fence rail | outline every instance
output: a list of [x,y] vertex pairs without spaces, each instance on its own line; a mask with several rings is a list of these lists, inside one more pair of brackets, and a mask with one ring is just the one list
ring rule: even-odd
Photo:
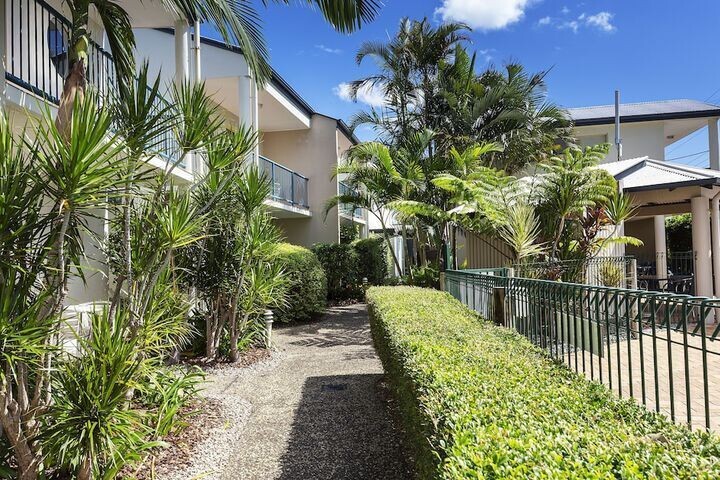
[[604,384],[621,397],[632,397],[650,409],[667,414],[672,420],[688,424],[692,428],[720,429],[720,326],[715,320],[720,317],[720,300],[700,297],[534,279],[510,277],[470,271],[448,271],[445,275],[445,287],[453,296],[484,317],[496,319],[506,327],[514,329],[553,357],[590,379]]

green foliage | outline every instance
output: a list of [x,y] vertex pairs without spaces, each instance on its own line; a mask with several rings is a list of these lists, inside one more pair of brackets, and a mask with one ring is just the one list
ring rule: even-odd
[[316,244],[312,246],[312,251],[315,255],[324,269],[327,281],[327,292],[329,300],[343,300],[360,297],[361,287],[360,283],[362,279],[358,277],[358,265],[359,259],[356,251],[350,244]]
[[275,310],[275,319],[282,322],[301,321],[312,319],[322,313],[325,307],[327,295],[327,278],[322,265],[313,252],[303,247],[280,242],[276,247],[276,251],[273,257],[273,261],[279,264],[285,273],[288,283],[287,305]]
[[692,241],[692,219],[690,213],[666,217],[665,221],[667,237],[667,243],[668,251],[673,252],[687,252],[693,250]]
[[456,479],[463,478],[581,478],[585,479],[716,478],[720,477],[720,441],[717,436],[701,432],[691,432],[629,400],[617,399],[606,387],[582,378],[556,362],[517,333],[482,320],[447,293],[408,287],[376,287],[367,292],[373,338],[399,404],[403,425],[413,444],[420,478]]
[[344,223],[340,225],[340,243],[351,243],[359,238],[359,226],[353,222],[351,223]]
[[150,373],[141,386],[138,401],[148,409],[149,424],[153,430],[153,438],[161,438],[184,427],[185,423],[183,419],[182,411],[196,396],[205,377],[204,373],[198,368],[194,367],[186,371],[181,369],[156,366]]
[[367,278],[369,285],[382,285],[388,275],[387,246],[383,238],[379,237],[371,237],[364,239],[357,240],[351,244],[356,253],[358,260],[357,266],[358,266],[357,278],[362,282],[362,278]]
[[426,266],[413,267],[413,276],[412,281],[406,280],[414,286],[427,288],[440,289],[439,269],[430,264]]
[[92,472],[93,478],[114,478],[117,472],[128,462],[140,459],[142,452],[156,446],[155,442],[147,440],[149,429],[145,424],[145,415],[141,411],[127,407],[127,392],[138,384],[142,363],[137,354],[138,341],[127,338],[128,314],[118,314],[114,321],[109,318],[107,308],[103,313],[91,315],[91,336],[87,339],[79,338],[80,352],[78,357],[61,363],[53,380],[54,401],[50,406],[45,420],[49,424],[43,436],[44,447],[50,456],[61,466],[82,476],[87,472]]

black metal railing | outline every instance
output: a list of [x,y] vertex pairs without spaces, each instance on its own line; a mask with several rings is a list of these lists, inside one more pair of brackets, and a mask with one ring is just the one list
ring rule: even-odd
[[271,188],[270,197],[274,200],[291,205],[300,207],[309,208],[308,197],[308,179],[301,175],[265,157],[260,156],[259,163],[260,169],[271,183]]
[[444,288],[463,303],[483,316],[520,333],[555,359],[564,363],[576,372],[605,385],[621,397],[632,397],[649,409],[665,414],[675,421],[686,424],[692,428],[720,429],[720,378],[716,373],[720,367],[720,299],[543,280],[492,275],[476,271],[447,271],[445,277]]
[[[50,102],[57,104],[61,96],[65,78],[69,72],[69,60],[68,56],[71,27],[71,22],[59,12],[42,0],[9,0],[6,4],[7,31],[6,46],[6,78],[10,81]],[[109,94],[116,86],[117,79],[111,55],[95,42],[91,41],[88,48],[87,80],[103,96]]]
[[[59,104],[66,76],[69,72],[69,60],[68,56],[71,31],[71,22],[51,6],[42,0],[7,0],[6,5],[6,79],[21,88],[53,104]],[[87,81],[98,93],[100,99],[106,99],[116,93],[118,81],[112,55],[96,42],[91,41],[88,47],[88,56],[86,69]],[[168,131],[155,139],[153,153],[157,153],[170,163],[179,150],[177,143],[172,132]],[[156,100],[158,110],[168,105],[163,97]],[[179,167],[187,168],[184,162]]]
[[640,288],[656,291],[690,294],[694,294],[694,286],[695,256],[691,250],[684,252],[670,252],[666,254],[659,252],[653,255],[641,255],[637,256],[638,272],[638,281]]

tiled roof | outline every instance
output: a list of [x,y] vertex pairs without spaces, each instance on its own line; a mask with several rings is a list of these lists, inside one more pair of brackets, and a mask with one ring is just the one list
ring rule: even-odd
[[[647,121],[668,119],[697,118],[720,116],[720,106],[695,100],[685,99],[670,100],[635,103],[625,103],[620,105],[621,122]],[[615,108],[613,104],[606,105],[572,108],[566,110],[576,126],[595,125],[614,123]]]

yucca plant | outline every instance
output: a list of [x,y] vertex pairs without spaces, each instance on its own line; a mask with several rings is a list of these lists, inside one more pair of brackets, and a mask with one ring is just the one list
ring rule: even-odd
[[79,356],[60,363],[53,380],[53,400],[44,418],[47,425],[42,437],[45,451],[59,466],[72,472],[79,480],[98,479],[112,479],[127,462],[140,459],[142,452],[159,445],[148,439],[150,431],[144,421],[144,413],[126,406],[126,392],[136,386],[142,369],[142,361],[137,357],[138,342],[128,337],[129,317],[127,311],[120,310],[111,319],[106,308],[101,313],[91,314],[91,334],[89,338],[78,337],[79,346]]

